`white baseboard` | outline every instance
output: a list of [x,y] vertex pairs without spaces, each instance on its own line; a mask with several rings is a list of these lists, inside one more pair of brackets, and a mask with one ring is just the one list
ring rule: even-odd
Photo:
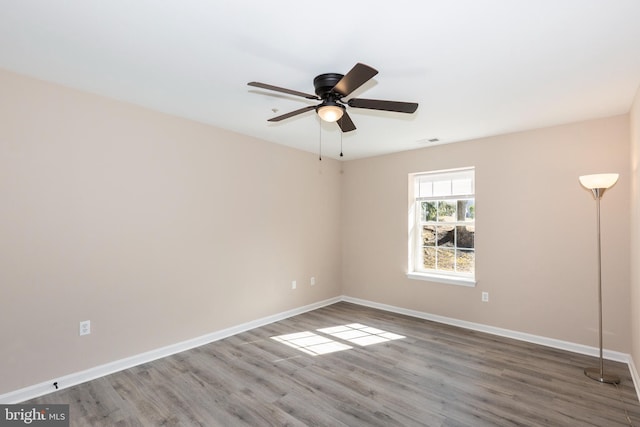
[[139,365],[216,341],[243,332],[332,304],[340,301],[341,297],[336,297],[262,318],[171,345],[95,367],[87,370],[70,374],[4,394],[0,395],[0,404],[15,404],[57,391],[54,382],[58,385],[59,389],[63,389]]
[[[199,337],[105,364],[83,371],[70,374],[4,394],[0,395],[0,404],[9,404],[18,403],[57,391],[52,383],[57,382],[59,389],[63,389],[161,358],[200,346],[249,330],[342,301],[418,318],[478,331],[582,354],[598,357],[600,352],[598,348],[540,336],[451,318],[347,296],[341,296],[314,303],[221,330]],[[603,354],[606,359],[627,363],[629,367],[636,391],[640,399],[640,377],[631,357],[629,354],[608,350],[604,350]]]
[[[341,300],[347,302],[427,320],[500,336],[569,351],[576,353],[599,357],[599,348],[569,342],[501,328],[486,325],[432,314],[403,308],[347,296],[343,296]],[[602,356],[606,359],[629,364],[630,359],[630,355],[625,353],[605,349]]]

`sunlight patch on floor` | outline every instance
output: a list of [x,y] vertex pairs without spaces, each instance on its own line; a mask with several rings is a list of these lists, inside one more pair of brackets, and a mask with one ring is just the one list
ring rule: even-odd
[[357,323],[343,325],[320,329],[316,330],[323,335],[308,331],[289,334],[271,337],[271,339],[306,353],[314,356],[324,354],[351,349],[354,348],[344,343],[340,342],[330,338],[328,336],[344,341],[361,346],[366,346],[393,340],[402,339],[407,337],[401,335],[389,332]]
[[407,337],[357,323],[356,323],[321,329],[318,329],[318,331],[349,342],[357,345],[364,346],[394,340],[406,338]]
[[352,348],[351,346],[335,341],[327,337],[321,336],[309,331],[302,332],[270,337],[274,340],[314,356],[324,354],[350,349]]

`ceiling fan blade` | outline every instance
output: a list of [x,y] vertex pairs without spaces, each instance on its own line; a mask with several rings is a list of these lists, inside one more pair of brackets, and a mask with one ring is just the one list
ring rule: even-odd
[[307,106],[288,113],[272,118],[267,121],[271,122],[278,122],[285,119],[298,115],[316,108],[316,106]]
[[288,89],[275,86],[263,83],[257,82],[249,82],[247,85],[263,89],[265,89],[288,94],[314,100],[319,100],[320,98],[315,95],[310,94]]
[[350,117],[346,111],[345,111],[341,118],[337,121],[337,123],[343,132],[349,132],[355,130],[356,128]]
[[401,102],[371,99],[354,98],[348,101],[348,105],[351,107],[378,110],[408,113],[414,113],[418,107],[418,103]]
[[377,74],[379,72],[366,64],[358,63],[346,74],[340,80],[334,87],[332,91],[337,93],[345,97],[361,86]]

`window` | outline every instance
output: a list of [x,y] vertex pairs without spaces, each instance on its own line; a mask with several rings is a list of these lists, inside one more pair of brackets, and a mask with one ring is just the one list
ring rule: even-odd
[[475,195],[474,168],[461,169],[415,174],[411,174],[409,182],[410,186],[409,232],[409,277],[471,286],[475,285]]

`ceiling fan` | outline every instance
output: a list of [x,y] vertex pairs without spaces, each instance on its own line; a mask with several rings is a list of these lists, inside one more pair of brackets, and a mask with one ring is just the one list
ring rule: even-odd
[[248,82],[249,86],[265,89],[314,100],[319,100],[323,102],[315,106],[307,106],[291,112],[269,119],[268,122],[277,122],[315,109],[322,120],[329,122],[336,122],[343,132],[349,132],[357,129],[346,111],[346,106],[358,108],[407,113],[414,113],[418,107],[417,103],[357,98],[352,98],[345,102],[343,98],[347,97],[354,91],[376,75],[378,71],[367,65],[358,62],[346,75],[335,73],[319,74],[313,81],[316,95],[306,93],[257,82]]

